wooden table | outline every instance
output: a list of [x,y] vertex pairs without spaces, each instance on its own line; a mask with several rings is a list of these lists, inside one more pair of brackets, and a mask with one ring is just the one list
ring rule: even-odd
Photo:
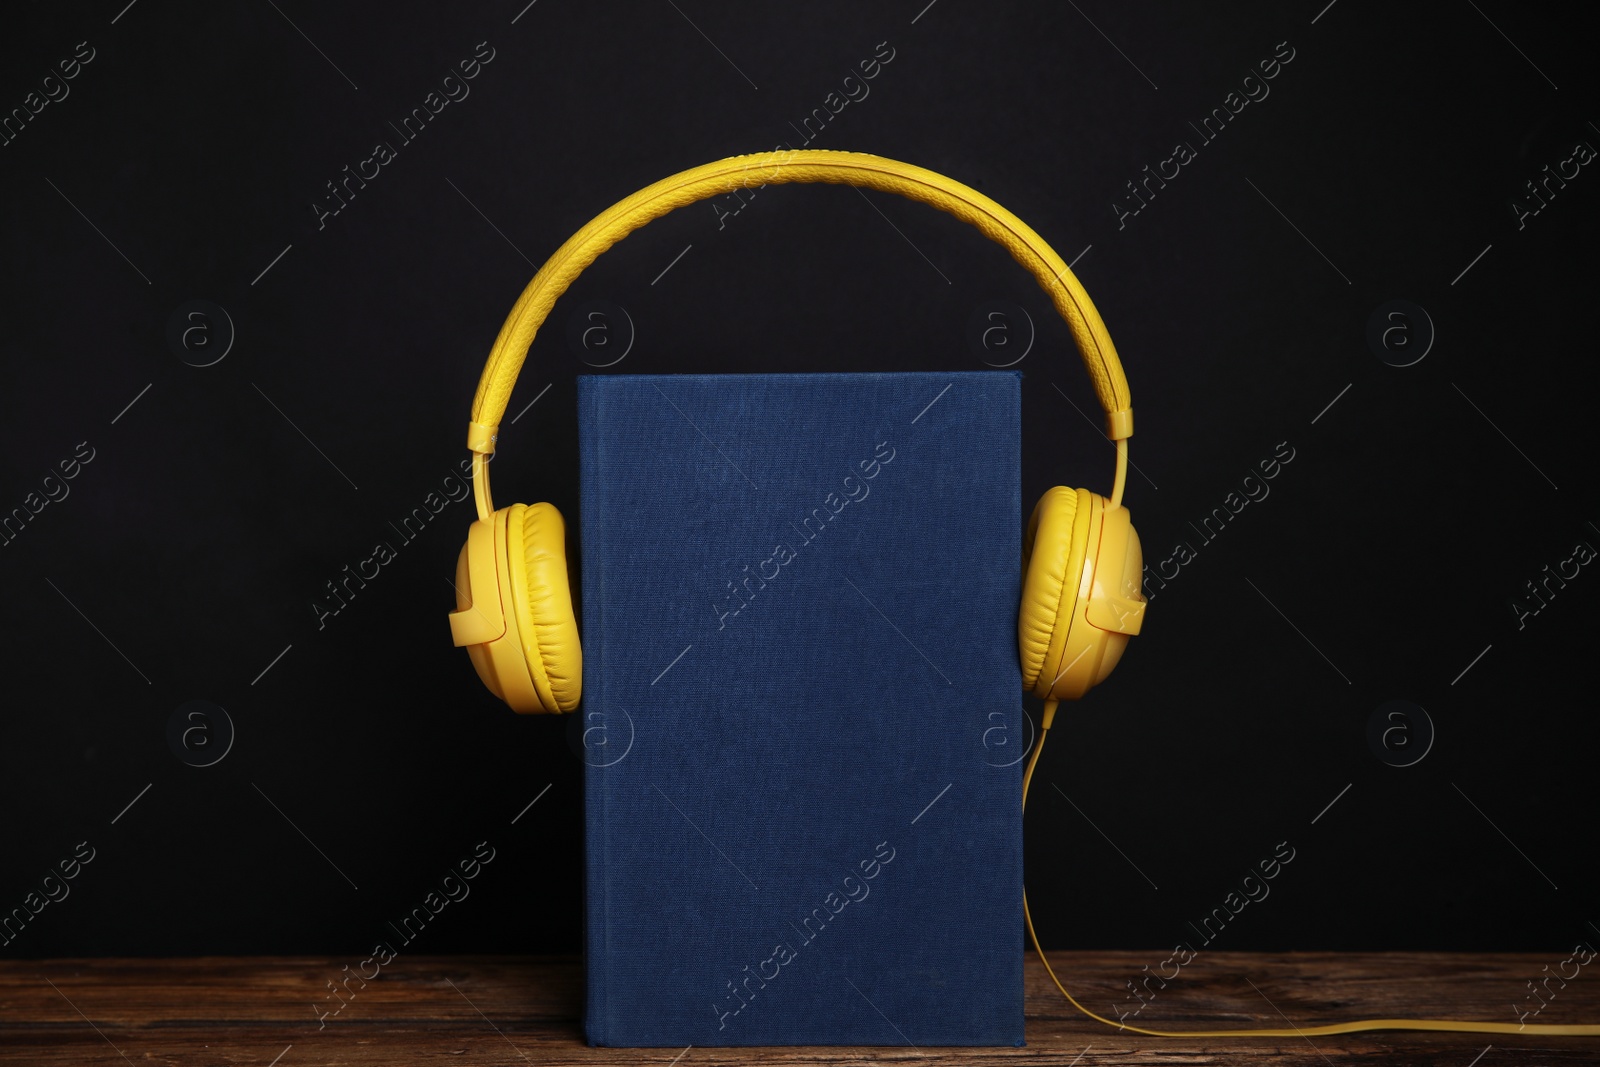
[[[1394,1064],[1475,1067],[1600,1064],[1600,1038],[1544,1038],[1520,1035],[1382,1033],[1300,1039],[1152,1038],[1118,1031],[1081,1016],[1050,986],[1036,958],[1027,967],[1027,1048],[591,1049],[582,1042],[580,968],[572,959],[505,957],[401,957],[320,1027],[312,1003],[326,1004],[327,985],[350,960],[313,958],[232,958],[6,961],[0,964],[0,1063],[66,1065],[342,1065],[463,1064],[525,1067],[529,1064],[808,1064],[837,1063],[1158,1065],[1247,1064]],[[1526,982],[1560,961],[1547,955],[1216,953],[1192,965],[1135,1020],[1156,1028],[1301,1025],[1372,1016],[1445,1016],[1514,1023],[1513,1003],[1527,995]],[[1063,952],[1050,955],[1062,979],[1104,1013],[1108,995],[1153,958],[1149,952]],[[1530,1022],[1600,1022],[1600,974],[1583,970]]]

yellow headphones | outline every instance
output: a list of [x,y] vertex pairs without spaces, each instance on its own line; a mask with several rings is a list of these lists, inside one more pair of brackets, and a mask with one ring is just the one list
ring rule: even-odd
[[1116,475],[1110,500],[1081,489],[1053,488],[1037,503],[1024,542],[1025,580],[1017,626],[1024,686],[1047,701],[1078,698],[1108,675],[1143,622],[1142,554],[1126,508],[1121,506],[1132,417],[1127,380],[1105,327],[1088,296],[1061,258],[1026,224],[977,190],[925,169],[866,154],[811,149],[734,157],[679,173],[639,191],[596,217],[561,246],[530,281],[498,334],[477,389],[468,434],[478,519],[472,525],[456,566],[457,610],[449,616],[454,644],[465,647],[486,686],[518,713],[571,712],[581,695],[582,659],[565,558],[565,527],[560,513],[549,503],[493,508],[487,466],[511,392],[534,336],[555,303],[587,265],[626,234],[676,208],[740,188],[788,182],[831,182],[884,190],[932,205],[976,226],[1033,273],[1069,326],[1107,416],[1108,436],[1116,442]]
[[[1039,738],[1024,774],[1024,799],[1059,700],[1078,698],[1107,677],[1143,621],[1142,554],[1123,499],[1132,416],[1128,385],[1110,337],[1091,300],[1061,258],[1025,223],[978,191],[929,170],[867,154],[814,150],[785,151],[734,157],[681,172],[639,191],[596,217],[562,245],[527,285],[498,334],[477,388],[468,430],[478,519],[471,526],[456,569],[457,610],[449,615],[454,644],[467,647],[476,671],[490,690],[517,712],[571,712],[581,696],[582,660],[565,556],[565,526],[559,511],[547,502],[494,509],[487,467],[513,386],[536,333],[557,300],[588,265],[625,235],[674,209],[741,188],[791,182],[830,182],[883,190],[932,205],[977,227],[1032,272],[1070,328],[1107,418],[1108,435],[1117,445],[1112,497],[1058,486],[1046,492],[1031,514],[1024,542],[1024,582],[1018,622],[1018,643],[1024,686],[1045,701]],[[1038,942],[1024,896],[1026,928],[1050,978],[1079,1011],[1108,1025],[1151,1036],[1312,1036],[1384,1029],[1599,1035],[1596,1025],[1518,1025],[1427,1019],[1375,1019],[1293,1029],[1170,1031],[1124,1026],[1083,1008],[1060,983]]]

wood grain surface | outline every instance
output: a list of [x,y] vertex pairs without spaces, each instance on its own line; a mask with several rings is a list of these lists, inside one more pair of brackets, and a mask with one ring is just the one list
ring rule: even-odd
[[[1157,1038],[1122,1032],[1082,1016],[1059,996],[1032,955],[1026,967],[1027,1047],[970,1049],[892,1047],[596,1049],[585,1046],[581,1029],[581,971],[570,958],[420,957],[397,959],[350,999],[337,1015],[317,1016],[334,1005],[327,983],[341,978],[350,960],[295,957],[6,961],[0,964],[0,1063],[32,1065],[376,1065],[679,1064],[683,1067],[735,1064],[1062,1064],[1091,1065],[1340,1064],[1481,1067],[1600,1064],[1600,1038],[1388,1032],[1312,1038]],[[1527,983],[1560,961],[1536,955],[1217,953],[1196,960],[1128,1022],[1156,1028],[1302,1026],[1372,1016],[1430,1016],[1517,1023],[1515,1004],[1529,1005]],[[1138,1006],[1124,985],[1161,954],[1125,952],[1052,952],[1052,963],[1074,994],[1104,1015]],[[1583,972],[1560,988],[1532,1023],[1600,1022],[1600,975]]]

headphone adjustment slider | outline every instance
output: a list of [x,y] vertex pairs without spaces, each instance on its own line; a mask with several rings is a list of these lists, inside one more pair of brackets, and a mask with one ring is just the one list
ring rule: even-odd
[[486,425],[473,421],[469,423],[467,446],[470,451],[487,455],[494,455],[499,425]]

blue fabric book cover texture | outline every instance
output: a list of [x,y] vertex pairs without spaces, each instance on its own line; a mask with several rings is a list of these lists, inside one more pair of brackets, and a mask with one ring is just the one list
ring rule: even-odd
[[1020,374],[1008,371],[892,374],[580,376],[583,698],[579,712],[586,756],[586,1031],[591,1044],[618,1046],[833,1045],[1022,1045],[1021,762],[1027,743],[1015,633],[1021,579]]

